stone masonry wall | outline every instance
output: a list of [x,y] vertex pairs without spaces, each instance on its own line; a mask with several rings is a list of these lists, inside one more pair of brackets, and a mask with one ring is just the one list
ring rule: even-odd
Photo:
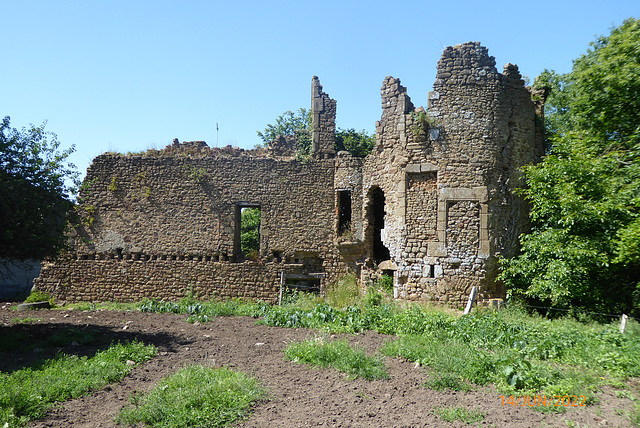
[[261,300],[274,303],[278,300],[281,266],[275,263],[260,264],[253,262],[234,263],[234,264],[200,260],[140,260],[94,259],[82,260],[68,259],[62,262],[50,263],[43,265],[44,274],[38,279],[37,287],[64,301],[105,301],[136,302],[151,297],[168,300],[178,300],[190,294],[199,299],[228,299],[235,298]]
[[324,92],[317,76],[314,76],[312,80],[312,149],[314,156],[322,158],[332,158],[335,154],[335,124],[337,103]]
[[116,252],[144,254],[169,257],[185,255],[208,256],[225,261],[238,259],[235,226],[239,206],[259,206],[261,211],[261,257],[271,258],[274,252],[284,257],[292,257],[296,251],[327,253],[328,247],[317,244],[332,241],[334,226],[333,162],[320,160],[304,164],[300,162],[248,157],[200,156],[178,156],[163,158],[139,156],[102,155],[95,159],[88,171],[85,183],[89,184],[82,194],[83,232],[90,242],[77,241],[78,252],[83,254]]
[[[281,272],[299,275],[321,274],[325,285],[352,271],[365,283],[383,272],[393,272],[395,297],[463,306],[472,287],[478,286],[480,299],[504,296],[504,288],[496,281],[498,256],[517,252],[518,236],[527,228],[527,205],[512,191],[522,183],[519,167],[537,160],[543,151],[540,127],[542,103],[534,104],[516,66],[508,63],[500,74],[488,50],[475,41],[445,49],[438,65],[434,90],[427,95],[427,108],[415,106],[398,78],[385,77],[381,90],[382,116],[376,123],[376,146],[365,159],[355,158],[346,152],[334,153],[336,102],[324,93],[317,77],[312,78],[312,158],[304,162],[295,161],[291,141],[280,139],[263,152],[247,152],[234,148],[209,149],[204,142],[177,142],[163,150],[135,156],[105,154],[96,158],[88,171],[78,210],[83,222],[70,232],[77,250],[58,262],[45,264],[35,286],[66,300],[138,300],[145,297],[179,299],[191,291],[201,297],[276,300]],[[239,234],[242,208],[261,208],[260,247],[255,260],[241,252]]]
[[[274,287],[280,283],[278,272],[299,273],[325,273],[328,282],[349,269],[339,261],[334,245],[335,227],[334,162],[329,159],[305,163],[248,156],[241,154],[232,155],[206,149],[196,152],[179,150],[170,156],[127,156],[107,154],[97,157],[88,170],[79,210],[83,221],[74,232],[76,251],[68,260],[43,269],[37,286],[71,299],[90,299],[116,296],[120,299],[133,299],[141,294],[139,287],[153,293],[147,295],[170,298],[182,297],[187,288],[206,283],[212,293],[218,289],[220,297],[273,298]],[[260,250],[257,262],[246,261],[239,249],[238,219],[242,207],[259,207],[261,211]]]
[[[462,304],[473,286],[480,286],[480,298],[501,297],[503,290],[495,280],[498,254],[512,254],[517,245],[517,237],[527,225],[527,206],[511,192],[520,182],[519,167],[537,159],[541,152],[535,121],[536,113],[531,96],[514,65],[508,63],[503,74],[497,72],[494,59],[483,46],[476,42],[446,48],[439,63],[434,90],[428,94],[428,108],[416,108],[398,78],[386,77],[381,88],[383,116],[376,126],[376,153],[365,160],[363,175],[364,191],[377,186],[385,193],[385,222],[384,241],[397,268],[395,272],[396,296],[403,298]],[[425,191],[416,191],[421,185]]]

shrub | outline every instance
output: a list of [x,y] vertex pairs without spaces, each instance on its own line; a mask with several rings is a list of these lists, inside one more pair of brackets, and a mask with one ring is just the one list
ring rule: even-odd
[[41,291],[35,290],[30,293],[30,295],[25,299],[24,303],[28,303],[42,302],[47,301],[52,307],[56,305],[54,305],[54,300],[48,293]]

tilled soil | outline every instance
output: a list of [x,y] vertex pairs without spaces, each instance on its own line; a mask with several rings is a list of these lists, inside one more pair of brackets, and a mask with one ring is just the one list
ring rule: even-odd
[[[23,352],[0,352],[0,371],[7,373],[25,366],[39,359],[52,356],[59,351],[81,355],[92,355],[96,350],[106,348],[111,342],[137,339],[158,347],[158,356],[144,364],[135,367],[130,376],[88,396],[67,402],[51,411],[45,419],[31,423],[32,427],[113,427],[115,414],[128,403],[132,393],[150,391],[161,378],[174,373],[183,366],[197,364],[215,367],[225,366],[251,375],[258,379],[268,392],[267,398],[257,403],[251,415],[237,427],[430,427],[459,427],[468,425],[462,421],[446,422],[434,412],[434,408],[461,407],[479,410],[487,416],[475,426],[508,427],[631,426],[627,415],[635,404],[627,398],[617,398],[614,390],[604,390],[597,405],[568,409],[563,413],[548,414],[526,407],[503,405],[501,394],[491,387],[478,387],[470,392],[436,391],[423,387],[430,375],[429,370],[398,358],[385,358],[391,379],[374,381],[352,380],[334,369],[319,369],[285,360],[283,351],[288,343],[315,337],[320,333],[304,329],[288,329],[257,325],[255,319],[247,317],[220,317],[206,324],[188,324],[183,315],[109,311],[42,310],[35,312],[10,311],[7,304],[0,306],[0,339],[11,329],[26,332],[36,341],[54,334],[57,330],[71,326],[88,330],[99,339],[89,345],[76,344],[54,349],[38,348]],[[373,354],[386,342],[394,338],[367,331],[363,334],[342,336]],[[26,323],[16,323],[16,319],[29,317],[39,320]]]

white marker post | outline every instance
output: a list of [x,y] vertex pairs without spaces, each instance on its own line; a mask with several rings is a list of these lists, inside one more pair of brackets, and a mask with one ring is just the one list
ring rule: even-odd
[[475,299],[477,292],[477,286],[473,286],[470,294],[468,302],[464,311],[463,315],[467,315],[471,310],[473,306],[473,303]]

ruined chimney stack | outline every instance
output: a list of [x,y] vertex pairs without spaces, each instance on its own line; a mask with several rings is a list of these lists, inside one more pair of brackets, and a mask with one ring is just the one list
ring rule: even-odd
[[314,157],[323,158],[331,158],[335,157],[335,131],[336,109],[337,103],[324,92],[317,76],[313,76],[312,82],[312,152]]

